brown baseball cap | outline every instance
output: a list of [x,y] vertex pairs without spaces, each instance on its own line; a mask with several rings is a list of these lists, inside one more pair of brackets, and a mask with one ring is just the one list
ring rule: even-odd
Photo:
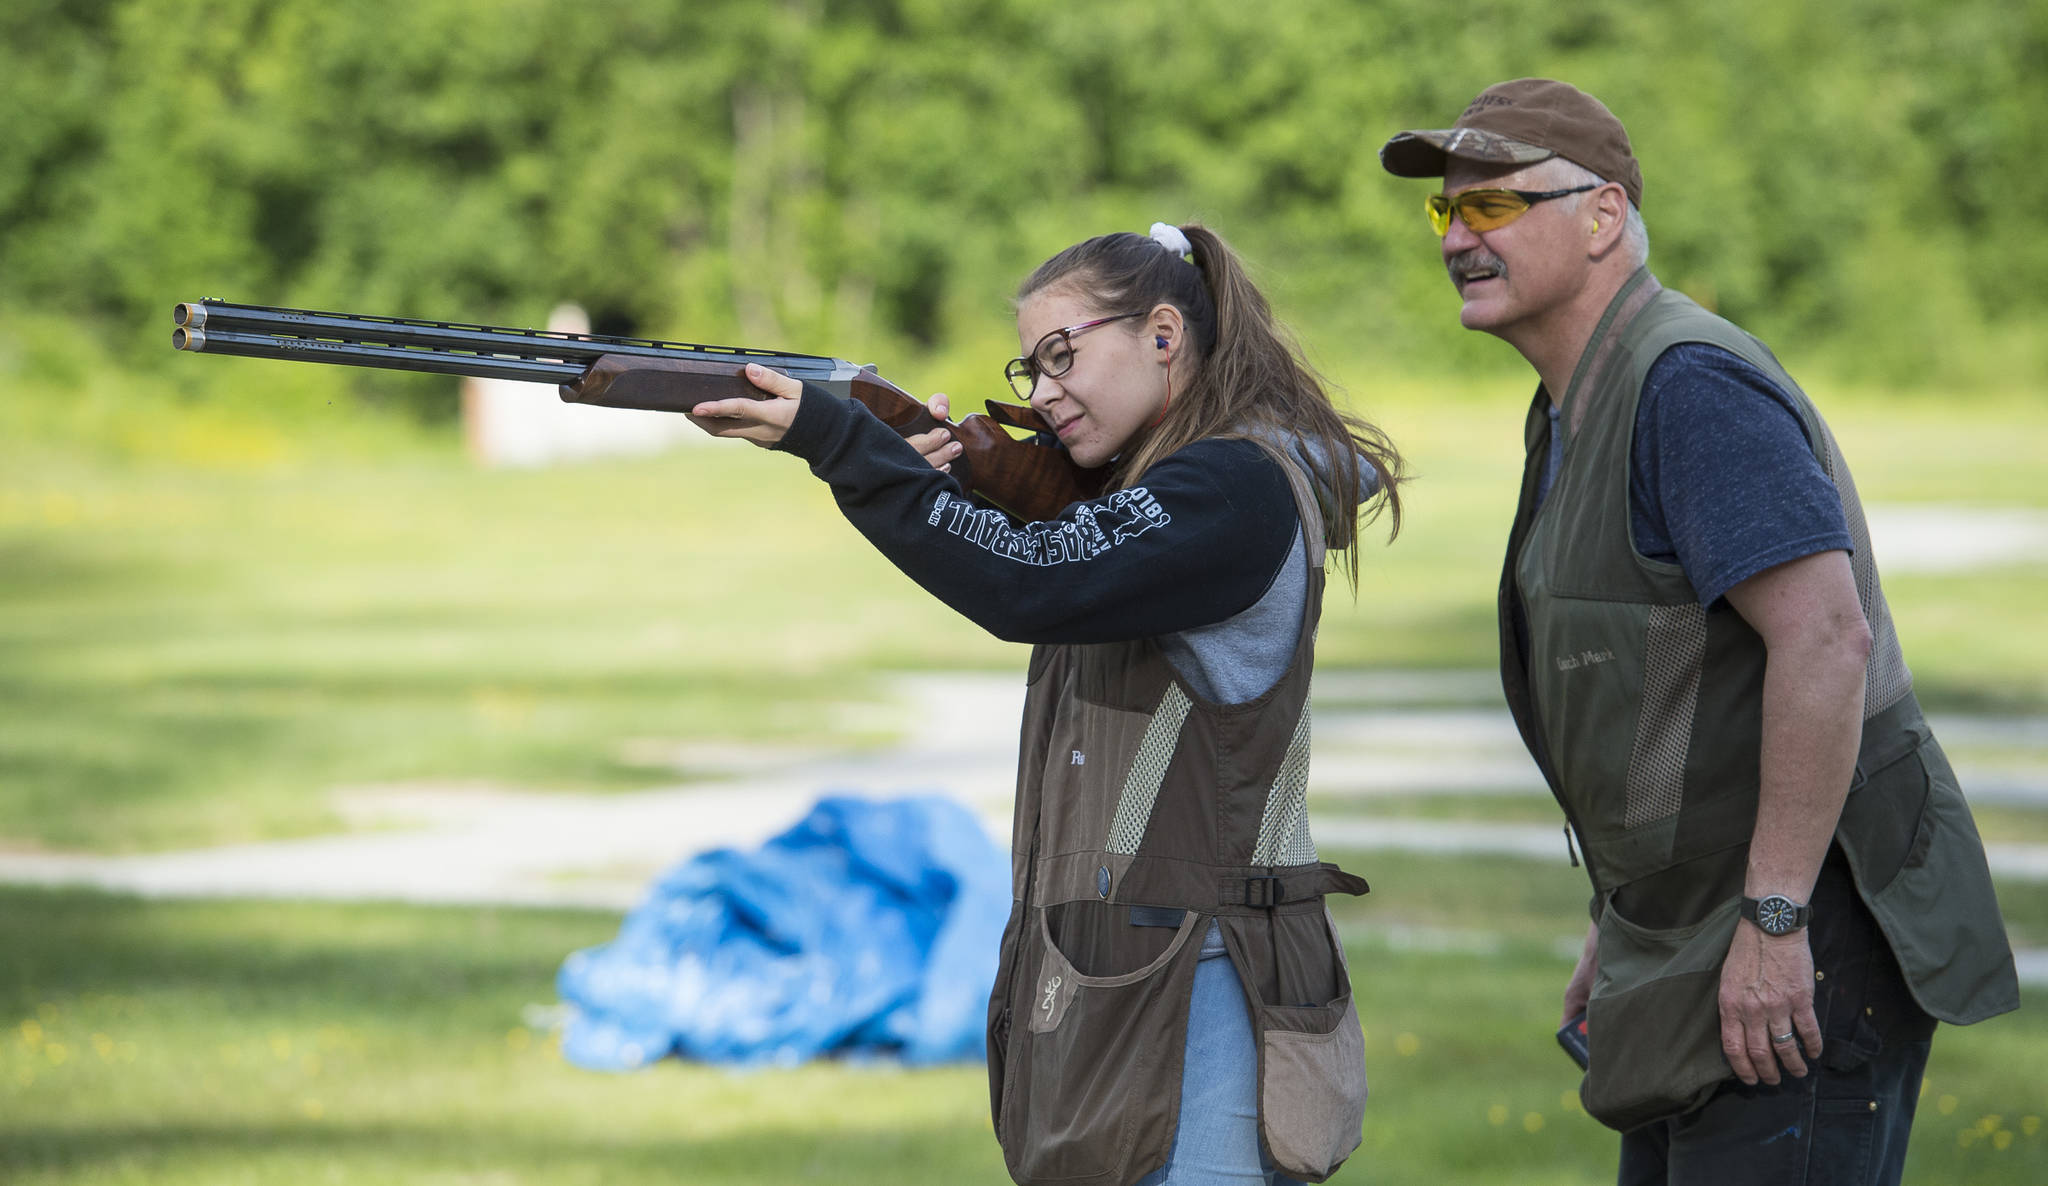
[[1447,156],[1493,164],[1530,164],[1558,155],[1622,186],[1635,206],[1641,207],[1642,176],[1623,125],[1600,101],[1568,84],[1552,80],[1528,78],[1495,84],[1479,94],[1449,129],[1404,131],[1392,137],[1379,152],[1385,170],[1403,177],[1440,177],[1445,173]]

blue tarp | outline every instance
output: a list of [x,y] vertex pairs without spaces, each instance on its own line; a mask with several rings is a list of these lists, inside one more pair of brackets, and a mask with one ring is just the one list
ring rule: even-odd
[[822,1055],[884,1055],[917,1064],[983,1057],[986,1005],[1010,900],[1010,862],[969,811],[950,799],[933,796],[886,801],[827,796],[802,821],[752,853],[720,849],[689,858],[659,878],[610,943],[570,954],[557,976],[558,994],[570,1006],[563,1051],[577,1066],[606,1070],[635,1069],[673,1052],[685,1058],[729,1064],[792,1064]]

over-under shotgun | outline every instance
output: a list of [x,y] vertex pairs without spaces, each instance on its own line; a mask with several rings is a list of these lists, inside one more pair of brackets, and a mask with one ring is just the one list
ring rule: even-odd
[[945,425],[964,447],[950,470],[965,490],[1026,521],[1051,519],[1070,503],[1100,494],[1106,472],[1079,469],[1061,449],[1013,438],[999,424],[1040,433],[1047,427],[1028,406],[990,401],[987,412],[941,423],[914,398],[867,368],[837,358],[741,348],[242,305],[209,299],[175,305],[173,343],[179,350],[556,384],[562,400],[608,407],[688,412],[702,402],[737,397],[768,398],[741,377],[744,364],[762,364],[862,404],[904,437]]

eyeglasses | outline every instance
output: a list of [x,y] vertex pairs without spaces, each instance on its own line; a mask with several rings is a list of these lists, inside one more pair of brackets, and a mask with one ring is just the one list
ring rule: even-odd
[[1514,221],[1536,203],[1599,188],[1595,183],[1572,188],[1543,191],[1526,191],[1497,188],[1469,189],[1454,195],[1439,193],[1426,198],[1426,210],[1432,227],[1440,237],[1447,235],[1453,210],[1475,232],[1491,231]]
[[1134,312],[1089,321],[1051,331],[1041,338],[1028,356],[1011,359],[1005,368],[1006,378],[1019,397],[1028,401],[1039,377],[1059,378],[1071,370],[1074,360],[1073,337],[1081,332],[1112,322],[1144,316],[1144,312]]

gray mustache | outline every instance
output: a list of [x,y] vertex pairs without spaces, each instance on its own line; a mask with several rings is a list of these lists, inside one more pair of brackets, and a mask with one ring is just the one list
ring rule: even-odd
[[1487,251],[1473,248],[1456,256],[1446,262],[1447,273],[1454,283],[1458,283],[1462,274],[1471,271],[1491,269],[1504,278],[1507,273],[1507,267],[1504,262]]

